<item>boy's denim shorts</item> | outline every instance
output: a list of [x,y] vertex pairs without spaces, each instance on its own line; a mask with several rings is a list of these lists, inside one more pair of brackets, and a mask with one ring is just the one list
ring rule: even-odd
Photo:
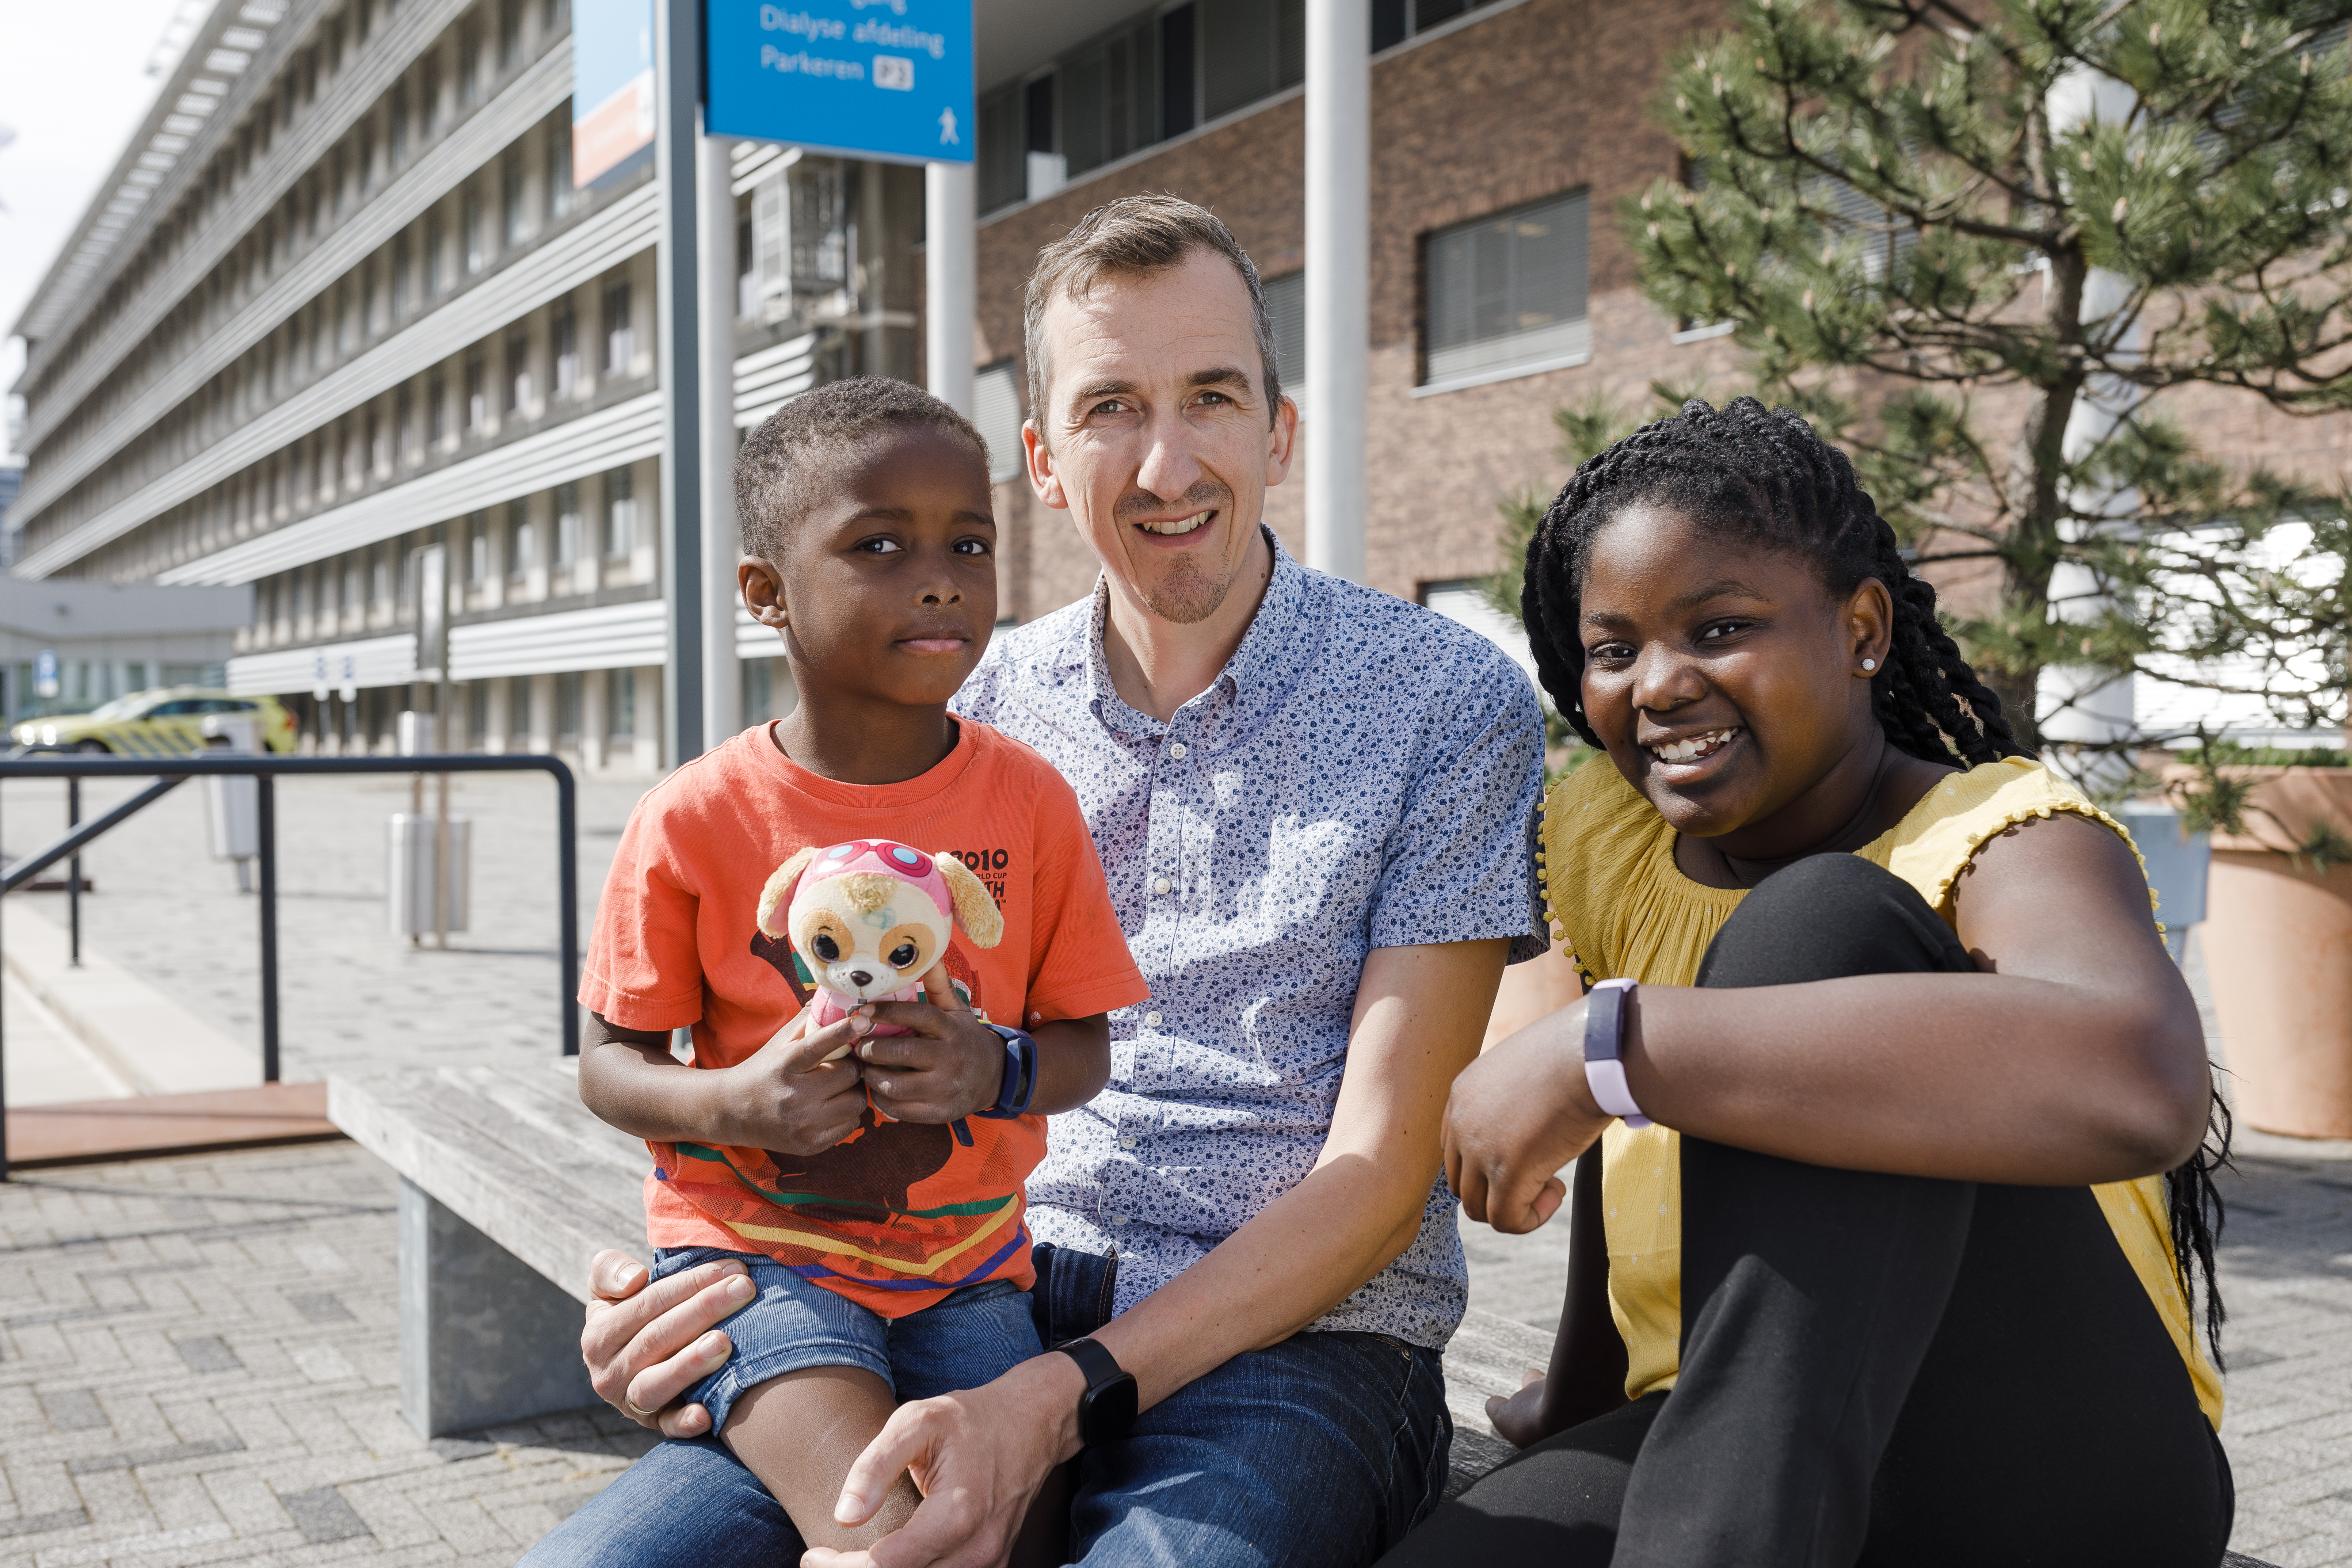
[[1029,1293],[1003,1279],[962,1288],[909,1315],[887,1321],[855,1301],[807,1280],[766,1255],[703,1247],[656,1250],[653,1277],[657,1279],[706,1262],[734,1258],[743,1262],[759,1294],[720,1326],[735,1345],[730,1361],[686,1396],[709,1409],[714,1434],[723,1428],[734,1400],[760,1383],[808,1367],[839,1365],[861,1368],[880,1377],[901,1403],[984,1384],[1042,1352]]

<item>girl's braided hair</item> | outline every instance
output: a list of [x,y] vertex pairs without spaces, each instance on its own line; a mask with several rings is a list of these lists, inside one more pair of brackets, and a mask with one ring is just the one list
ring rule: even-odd
[[1580,465],[1544,515],[1529,544],[1523,594],[1523,615],[1543,685],[1586,743],[1600,747],[1581,704],[1580,587],[1594,537],[1621,510],[1640,502],[1671,507],[1709,531],[1741,533],[1811,562],[1832,595],[1843,596],[1867,577],[1881,581],[1894,600],[1893,636],[1885,660],[1872,680],[1876,715],[1894,746],[1925,761],[1967,765],[2023,754],[2001,712],[1999,699],[1974,673],[1937,618],[1935,587],[1910,573],[1891,527],[1879,516],[1844,454],[1825,444],[1792,409],[1768,411],[1752,397],[1740,397],[1718,411],[1694,398],[1677,415],[1645,426]]
[[[1831,595],[1844,596],[1868,577],[1884,584],[1894,604],[1892,636],[1886,659],[1872,679],[1874,714],[1893,746],[1916,758],[1965,767],[2022,754],[1995,693],[1979,679],[1937,617],[1935,587],[1914,574],[1845,455],[1821,439],[1800,415],[1740,396],[1718,410],[1693,398],[1673,416],[1650,424],[1582,463],[1546,511],[1529,542],[1522,597],[1523,617],[1543,686],[1585,742],[1601,748],[1581,701],[1580,592],[1594,538],[1621,510],[1639,503],[1671,508],[1707,531],[1742,535],[1809,562]],[[2219,1363],[2219,1329],[2225,1314],[2214,1286],[2213,1248],[2222,1213],[2211,1173],[2227,1160],[2230,1114],[2215,1091],[2208,1143],[2167,1177],[2170,1228],[2184,1294],[2192,1292],[2191,1265],[2203,1280],[2206,1335]]]

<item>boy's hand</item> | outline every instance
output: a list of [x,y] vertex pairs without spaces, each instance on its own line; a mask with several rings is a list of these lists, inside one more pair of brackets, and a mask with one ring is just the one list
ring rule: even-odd
[[793,1023],[747,1060],[723,1071],[730,1077],[729,1100],[734,1110],[734,1130],[727,1142],[795,1155],[814,1155],[835,1146],[856,1131],[866,1108],[859,1064],[854,1056],[829,1062],[825,1058],[856,1043],[864,1026],[854,1015],[815,1031],[806,1027],[814,1009],[804,1009]]
[[909,1034],[860,1038],[856,1054],[877,1110],[897,1120],[920,1123],[947,1123],[993,1107],[1002,1094],[1006,1048],[1003,1038],[978,1021],[954,989],[942,961],[922,977],[927,1001],[868,1004],[844,1023],[869,1016],[875,1024],[901,1025]]

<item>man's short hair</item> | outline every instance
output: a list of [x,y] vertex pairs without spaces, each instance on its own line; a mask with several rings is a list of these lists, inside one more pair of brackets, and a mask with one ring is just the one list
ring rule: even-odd
[[890,426],[926,425],[951,435],[971,447],[984,474],[989,468],[988,446],[972,423],[940,399],[909,383],[881,377],[861,377],[824,384],[793,399],[755,428],[738,452],[732,480],[744,552],[775,562],[812,501],[819,468],[877,430]]
[[1050,368],[1043,319],[1055,298],[1081,299],[1106,275],[1150,275],[1179,266],[1195,250],[1210,250],[1230,261],[1250,295],[1270,426],[1278,416],[1280,390],[1274,331],[1257,269],[1227,226],[1206,207],[1163,192],[1119,198],[1087,214],[1066,236],[1043,248],[1027,283],[1024,302],[1024,340],[1031,416],[1043,439],[1050,426]]

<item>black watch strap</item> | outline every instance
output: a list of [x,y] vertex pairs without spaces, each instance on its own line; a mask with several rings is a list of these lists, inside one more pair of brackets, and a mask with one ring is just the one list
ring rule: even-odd
[[1111,1352],[1091,1338],[1077,1338],[1054,1347],[1076,1361],[1089,1384],[1079,1404],[1080,1436],[1088,1446],[1127,1437],[1138,1415],[1139,1391],[1134,1378],[1120,1368]]

